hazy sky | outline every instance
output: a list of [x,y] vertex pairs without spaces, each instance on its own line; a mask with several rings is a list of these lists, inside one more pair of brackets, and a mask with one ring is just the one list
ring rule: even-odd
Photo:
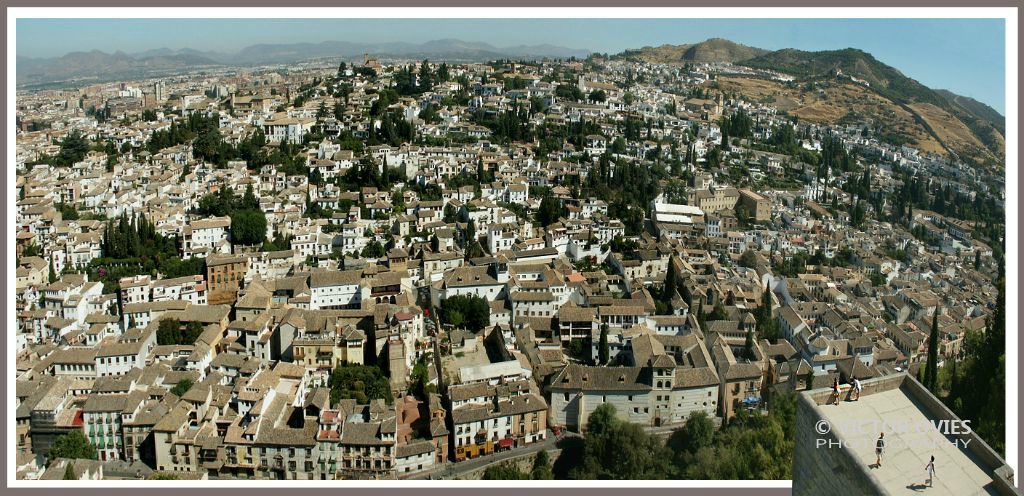
[[18,19],[16,30],[17,55],[35,57],[54,57],[74,51],[92,50],[136,52],[157,48],[192,48],[205,51],[232,52],[252,44],[337,41],[366,42],[406,41],[416,43],[445,38],[487,42],[496,46],[548,43],[573,48],[612,53],[648,45],[694,43],[714,36],[765,49],[797,48],[808,51],[857,47],[930,87],[949,90],[978,99],[1003,113],[1005,104],[1005,22],[1000,19],[761,19],[436,19],[412,20],[360,19]]

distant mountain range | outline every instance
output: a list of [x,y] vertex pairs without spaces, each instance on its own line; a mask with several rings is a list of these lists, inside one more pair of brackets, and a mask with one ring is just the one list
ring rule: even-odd
[[246,47],[235,53],[163,48],[128,54],[120,51],[110,54],[97,50],[86,52],[73,52],[56,58],[33,58],[17,56],[17,84],[22,87],[38,87],[62,83],[111,81],[115,80],[158,76],[205,68],[290,63],[319,58],[359,58],[366,54],[377,57],[446,60],[457,62],[479,62],[503,58],[585,58],[590,52],[586,50],[569,48],[547,44],[498,47],[482,42],[469,42],[453,39],[440,39],[419,44],[399,42],[387,43],[360,43],[341,41],[327,41],[319,43],[261,44]]

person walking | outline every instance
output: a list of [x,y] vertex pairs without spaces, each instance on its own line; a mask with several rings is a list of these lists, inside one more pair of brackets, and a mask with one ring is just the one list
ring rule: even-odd
[[876,446],[875,450],[876,454],[876,466],[880,468],[881,466],[881,457],[884,451],[885,447],[884,432],[882,432],[876,442]]
[[854,392],[855,396],[853,401],[858,401],[861,394],[862,388],[861,382],[855,376],[852,381],[853,383]]
[[933,487],[933,480],[935,472],[935,468],[934,463],[935,459],[932,455],[929,462],[925,467],[928,474],[927,482],[929,487]]
[[838,406],[840,402],[841,394],[841,390],[837,376],[834,380],[832,388],[833,390],[833,394],[835,398],[835,404]]

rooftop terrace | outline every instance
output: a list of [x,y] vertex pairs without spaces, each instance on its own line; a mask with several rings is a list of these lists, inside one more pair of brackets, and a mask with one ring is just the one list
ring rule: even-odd
[[[820,493],[845,487],[847,492],[853,488],[880,494],[908,494],[917,492],[956,495],[995,494],[1013,494],[1013,472],[992,449],[917,381],[905,374],[863,381],[863,393],[858,401],[852,401],[847,390],[838,405],[830,400],[831,389],[821,389],[802,393],[798,407],[798,436],[794,466],[794,494]],[[875,444],[881,432],[885,433],[886,447],[879,466],[875,464]],[[935,456],[935,475],[931,488],[927,484],[926,466],[931,456]]]

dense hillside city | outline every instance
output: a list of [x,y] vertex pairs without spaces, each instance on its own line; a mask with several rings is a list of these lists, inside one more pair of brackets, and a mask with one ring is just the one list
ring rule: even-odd
[[[659,479],[792,479],[794,393],[900,374],[912,374],[1001,454],[1004,445],[1004,167],[999,148],[963,134],[957,142],[926,118],[946,103],[897,102],[894,91],[835,68],[809,74],[771,68],[766,52],[742,47],[758,64],[711,61],[663,62],[636,52],[580,58],[464,62],[363,57],[247,67],[208,67],[179,75],[17,93],[16,308],[17,477],[24,479]],[[890,107],[841,109],[843,98]]]

